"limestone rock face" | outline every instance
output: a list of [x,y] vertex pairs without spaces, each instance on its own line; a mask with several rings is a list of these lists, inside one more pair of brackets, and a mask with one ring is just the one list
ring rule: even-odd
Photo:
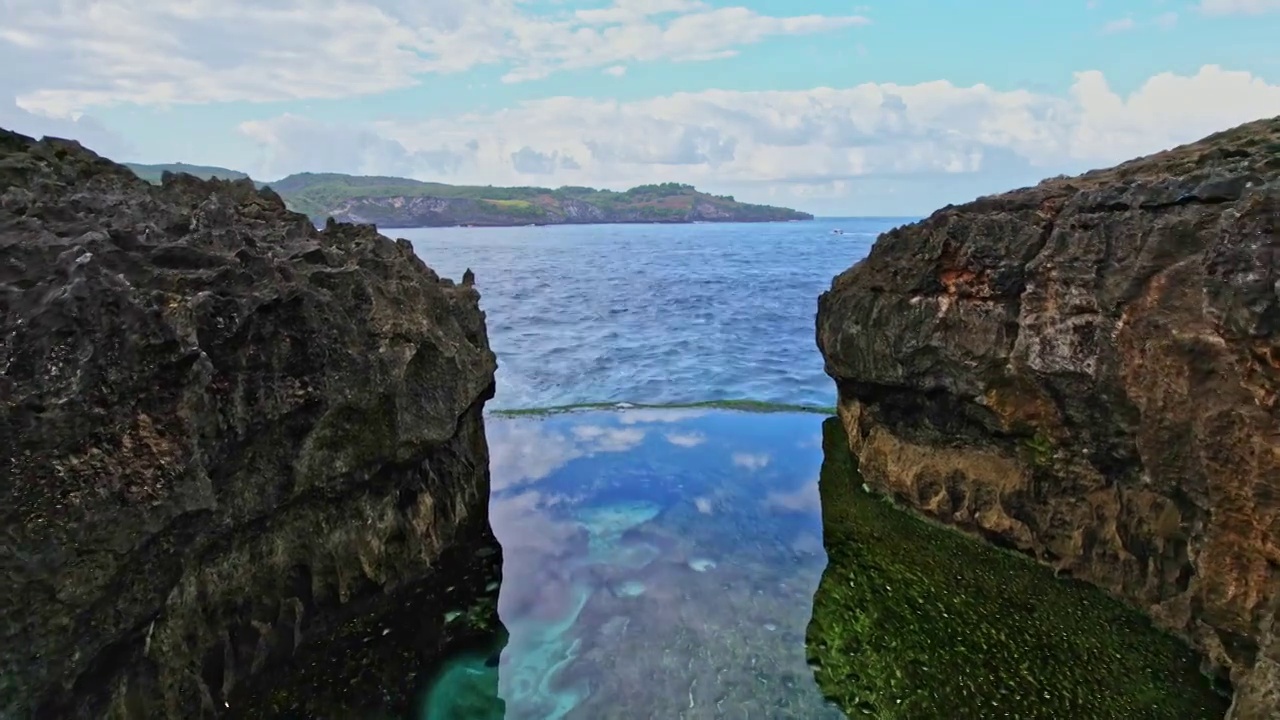
[[488,468],[481,408],[492,393],[495,364],[475,290],[440,278],[414,255],[408,242],[383,238],[370,226],[331,224],[322,231],[249,182],[203,181],[181,174],[154,186],[70,141],[29,138],[0,130],[0,717],[210,717],[224,712],[244,681],[342,620],[344,608],[430,577],[435,562],[447,549],[487,533]]
[[1235,719],[1280,717],[1280,628],[1275,627],[1280,599],[1280,125],[1272,118],[1119,166],[942,209],[924,221],[883,234],[866,259],[837,277],[818,302],[817,341],[839,392],[839,410],[866,482],[930,516],[1027,553],[1135,603],[1204,650],[1212,669],[1229,674],[1236,687]]

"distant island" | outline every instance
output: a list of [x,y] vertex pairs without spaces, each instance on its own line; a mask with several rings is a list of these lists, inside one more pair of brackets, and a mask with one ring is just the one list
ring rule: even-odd
[[[269,186],[283,198],[290,209],[306,214],[319,224],[329,217],[345,222],[372,223],[384,228],[455,226],[501,226],[610,223],[772,222],[813,219],[813,215],[787,208],[738,202],[731,196],[711,195],[686,184],[672,183],[641,185],[623,192],[565,185],[559,188],[471,186],[426,182],[398,177],[349,175],[336,173],[299,173],[268,183],[253,181],[260,186]],[[164,172],[186,173],[203,178],[244,179],[248,174],[219,167],[181,164],[125,164],[143,180],[158,183]]]

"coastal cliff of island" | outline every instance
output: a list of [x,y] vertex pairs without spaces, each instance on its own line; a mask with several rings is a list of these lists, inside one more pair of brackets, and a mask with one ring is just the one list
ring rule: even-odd
[[[368,226],[331,223],[322,230],[249,180],[224,181],[169,174],[156,186],[70,141],[0,133],[0,455],[0,717],[158,718],[314,716],[364,712],[397,692],[403,705],[415,673],[462,630],[445,628],[445,610],[488,592],[480,607],[491,614],[501,559],[487,521],[488,459],[481,407],[493,394],[495,366],[476,289],[441,278],[416,257],[407,241],[390,241]],[[258,682],[289,664],[310,686],[290,695],[287,681]],[[408,606],[415,614],[401,627],[378,619]],[[368,652],[382,652],[395,661],[362,663]]]
[[[342,222],[369,223],[385,228],[460,226],[505,226],[583,224],[732,222],[770,222],[814,219],[810,214],[786,208],[738,202],[734,197],[704,193],[689,184],[667,183],[638,186],[622,192],[570,186],[555,188],[525,187],[461,186],[382,176],[356,176],[333,173],[299,173],[265,184],[282,197],[289,209],[306,214],[319,224],[331,217]],[[207,178],[247,179],[246,173],[210,166],[129,164],[130,168],[141,178],[157,183],[164,172],[185,173]]]
[[837,277],[818,303],[816,340],[838,389],[838,411],[863,482],[926,516],[1032,556],[1064,575],[1094,583],[1140,608],[1205,653],[1207,671],[1229,676],[1236,693],[1229,717],[1241,720],[1276,718],[1280,703],[1280,406],[1280,118],[1247,124],[1197,142],[1110,168],[941,209],[923,221],[883,234],[867,258]]

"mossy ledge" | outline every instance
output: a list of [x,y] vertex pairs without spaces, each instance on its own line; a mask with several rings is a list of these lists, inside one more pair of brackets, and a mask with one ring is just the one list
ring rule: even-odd
[[895,506],[889,498],[864,490],[840,420],[831,417],[823,426],[824,459],[820,481],[824,538],[829,560],[816,594],[807,637],[808,656],[820,689],[850,716],[897,720],[951,720],[955,718],[1014,717],[1024,720],[1075,718],[1095,720],[1212,720],[1223,716],[1230,699],[1199,672],[1197,655],[1182,641],[1162,631],[1134,609],[1083,582],[1056,579],[1052,570],[1019,554],[982,543]]
[[[465,601],[437,585],[461,583],[470,594],[497,581],[460,560],[492,540],[487,515],[489,480],[482,405],[493,395],[495,366],[476,289],[441,278],[417,258],[408,242],[386,239],[369,226],[330,223],[322,230],[247,179],[232,182],[166,174],[156,186],[69,140],[34,139],[0,130],[0,448],[0,718],[196,718],[268,716],[280,694],[260,692],[266,677],[287,688],[286,668],[326,657],[320,647],[347,647],[381,615],[412,594],[427,608]],[[388,618],[376,647],[416,647],[413,663],[386,664],[390,669],[426,668],[457,633],[425,619],[408,631]],[[330,718],[377,696],[353,674],[363,650],[320,682]]]
[[1030,555],[1062,573],[1104,588],[1190,641],[1235,688],[1231,720],[1272,720],[1280,715],[1280,357],[1280,117],[1247,124],[1121,165],[944,208],[926,219],[882,234],[866,258],[837,277],[818,301],[817,342],[838,392],[837,406],[867,485],[943,523]]

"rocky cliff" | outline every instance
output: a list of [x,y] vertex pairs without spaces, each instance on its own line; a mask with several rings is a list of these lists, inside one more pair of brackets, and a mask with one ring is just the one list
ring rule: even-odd
[[867,483],[930,516],[1027,553],[1067,574],[1098,584],[1135,604],[1204,651],[1209,669],[1229,674],[1237,693],[1231,716],[1240,719],[1280,717],[1280,643],[1275,626],[1280,597],[1280,407],[1280,118],[1247,125],[1123,165],[942,209],[925,220],[882,235],[867,258],[836,278],[818,302],[817,341],[839,392],[839,412]]
[[[66,140],[28,138],[0,130],[0,601],[0,717],[208,717],[235,713],[254,693],[253,678],[313,648],[315,638],[353,632],[370,603],[397,593],[435,592],[450,556],[471,557],[468,543],[491,543],[487,519],[488,471],[481,408],[492,393],[495,367],[475,289],[440,278],[414,255],[407,241],[390,241],[367,226],[331,224],[322,231],[247,180],[227,182],[168,175],[158,187]],[[414,621],[418,650],[442,642],[439,615]],[[491,578],[470,578],[472,584],[495,586]]]

